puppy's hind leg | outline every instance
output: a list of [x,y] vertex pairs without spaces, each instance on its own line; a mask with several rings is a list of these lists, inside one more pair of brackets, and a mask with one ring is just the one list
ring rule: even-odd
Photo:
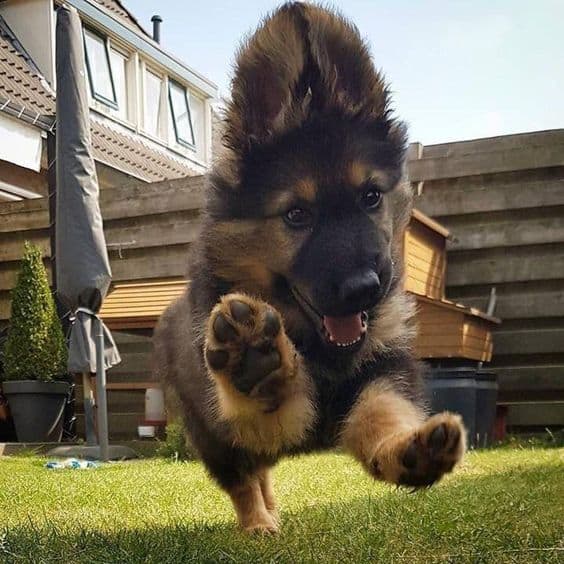
[[264,474],[260,473],[249,477],[244,481],[228,488],[228,492],[236,511],[240,527],[247,532],[256,533],[265,533],[272,534],[278,532],[278,523],[276,518],[272,513],[270,509],[274,503],[274,499],[267,496],[268,502],[266,500],[263,492],[264,478]]

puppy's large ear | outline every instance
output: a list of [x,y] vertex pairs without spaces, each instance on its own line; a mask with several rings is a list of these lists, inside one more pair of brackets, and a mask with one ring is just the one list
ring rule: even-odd
[[226,130],[224,138],[227,146],[239,154],[245,153],[253,143],[261,143],[273,135],[300,125],[310,113],[340,112],[351,117],[362,117],[387,123],[388,113],[388,92],[383,78],[375,69],[367,47],[355,26],[339,15],[313,5],[293,2],[284,5],[270,17],[266,19],[255,33],[243,44],[238,53],[232,85],[232,98],[226,112]]
[[304,70],[306,51],[303,25],[296,21],[296,13],[288,4],[265,20],[256,32],[242,44],[237,54],[234,77],[232,83],[232,97],[226,113],[226,130],[224,138],[228,146],[237,152],[244,152],[253,143],[263,141],[273,133],[289,127],[288,121],[295,103],[295,90]]
[[357,115],[378,120],[386,119],[389,112],[389,94],[384,78],[375,68],[367,45],[362,39],[356,26],[341,16],[314,5],[305,5],[304,14],[308,24],[308,44],[311,55],[320,75],[320,82],[314,95],[319,105],[327,110],[335,109],[352,116]]

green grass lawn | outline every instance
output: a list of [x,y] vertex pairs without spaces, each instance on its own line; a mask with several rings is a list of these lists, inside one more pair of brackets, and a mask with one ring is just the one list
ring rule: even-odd
[[434,488],[412,494],[370,480],[352,460],[336,452],[284,460],[275,471],[276,490],[282,507],[283,531],[278,537],[246,537],[235,528],[233,512],[225,495],[212,484],[198,462],[177,462],[155,459],[107,465],[92,471],[43,469],[44,459],[36,457],[17,457],[0,459],[0,562],[148,562],[171,563],[194,562],[454,562],[564,562],[564,449],[527,444],[468,454],[462,467]]

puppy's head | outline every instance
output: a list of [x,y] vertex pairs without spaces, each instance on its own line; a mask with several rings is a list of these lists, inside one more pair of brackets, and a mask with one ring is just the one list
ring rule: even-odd
[[375,70],[369,54],[355,27],[338,15],[314,6],[291,2],[274,13],[243,46],[238,54],[231,101],[226,112],[225,153],[215,166],[208,209],[210,220],[207,239],[215,273],[238,287],[273,301],[282,311],[291,332],[336,354],[350,355],[362,348],[367,329],[383,304],[395,292],[401,278],[401,238],[409,216],[411,194],[402,177],[406,138],[404,128],[391,117],[389,93],[381,75]]

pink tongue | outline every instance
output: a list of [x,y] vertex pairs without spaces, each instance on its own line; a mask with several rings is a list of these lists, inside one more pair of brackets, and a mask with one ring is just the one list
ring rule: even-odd
[[362,327],[361,314],[359,313],[350,316],[340,317],[333,317],[323,316],[323,322],[325,327],[329,334],[336,343],[348,343],[354,341],[362,335]]

